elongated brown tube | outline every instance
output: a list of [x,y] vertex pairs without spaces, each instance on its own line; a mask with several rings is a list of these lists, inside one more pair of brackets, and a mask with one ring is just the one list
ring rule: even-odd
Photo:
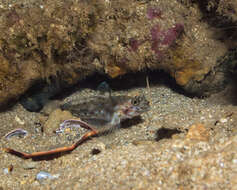
[[78,141],[72,145],[71,146],[56,148],[58,149],[48,150],[50,151],[35,152],[30,154],[22,152],[17,151],[13,149],[7,148],[4,149],[5,152],[9,153],[14,155],[25,159],[34,158],[45,156],[48,156],[61,153],[69,152],[74,150],[75,149],[88,138],[93,136],[97,134],[98,132],[94,130],[87,133]]

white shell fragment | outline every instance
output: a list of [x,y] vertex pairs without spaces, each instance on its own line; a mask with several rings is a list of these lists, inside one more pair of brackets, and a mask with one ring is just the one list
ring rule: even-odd
[[41,181],[47,179],[51,179],[49,180],[54,179],[55,179],[59,177],[61,175],[57,174],[53,175],[49,173],[44,171],[40,171],[36,176],[36,180]]

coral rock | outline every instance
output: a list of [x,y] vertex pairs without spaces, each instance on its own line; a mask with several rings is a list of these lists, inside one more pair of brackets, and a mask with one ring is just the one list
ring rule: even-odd
[[208,130],[203,126],[205,125],[199,124],[195,124],[197,125],[192,125],[189,130],[186,136],[187,139],[195,140],[204,141],[208,141],[209,137],[209,135]]

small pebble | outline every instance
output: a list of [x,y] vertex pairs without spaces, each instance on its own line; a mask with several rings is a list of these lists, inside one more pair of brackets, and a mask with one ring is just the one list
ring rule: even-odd
[[233,159],[232,162],[233,164],[237,164],[237,159]]
[[4,168],[3,171],[3,172],[5,175],[9,174],[9,169],[8,168]]
[[208,141],[209,137],[209,133],[207,129],[204,125],[200,124],[195,124],[191,126],[190,126],[187,134],[186,137],[188,139],[203,141]]
[[225,118],[221,118],[220,121],[222,123],[226,123],[227,121],[227,119]]
[[13,165],[9,165],[11,166],[8,166],[8,168],[4,168],[3,171],[4,174],[6,175],[13,171]]
[[24,125],[26,123],[22,120],[16,115],[15,118],[16,122],[20,124],[20,125]]
[[28,163],[24,163],[22,166],[23,168],[27,170],[34,169],[37,167],[37,163],[35,162],[26,162]]
[[41,181],[47,179],[55,179],[59,177],[59,174],[57,174],[53,175],[49,173],[44,171],[40,171],[36,176],[36,180]]

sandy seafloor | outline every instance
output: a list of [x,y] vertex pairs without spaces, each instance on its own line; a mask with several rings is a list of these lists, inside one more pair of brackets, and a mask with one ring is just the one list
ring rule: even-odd
[[[1,150],[0,175],[0,189],[81,189],[197,189],[237,189],[237,108],[234,104],[229,88],[224,91],[204,99],[192,98],[182,95],[163,85],[151,86],[151,97],[152,103],[150,111],[142,115],[140,120],[125,122],[121,128],[108,135],[95,137],[86,142],[70,153],[51,160],[35,161],[22,159],[6,153]],[[0,122],[1,148],[9,147],[28,152],[39,151],[72,144],[83,131],[70,130],[60,135],[56,135],[47,123],[47,130],[42,122],[47,120],[50,112],[55,109],[55,102],[48,104],[41,113],[34,113],[26,111],[21,105],[17,104],[9,110],[0,114]],[[6,133],[15,128],[24,128],[29,134],[26,138],[14,137],[8,140],[3,137]],[[95,95],[95,91],[88,89],[84,89],[73,94],[64,101]],[[135,88],[125,91],[112,92],[116,95],[143,93],[149,98],[149,91],[145,88]],[[45,171],[58,177],[46,180],[36,181],[36,175],[41,171]],[[204,133],[198,129],[192,134],[187,135],[191,125],[199,123],[203,124]],[[57,113],[49,119],[51,123],[57,120]],[[14,166],[12,171],[6,172],[10,166]],[[44,133],[39,129],[40,125],[44,127]],[[63,102],[62,101],[56,101],[56,105]]]

